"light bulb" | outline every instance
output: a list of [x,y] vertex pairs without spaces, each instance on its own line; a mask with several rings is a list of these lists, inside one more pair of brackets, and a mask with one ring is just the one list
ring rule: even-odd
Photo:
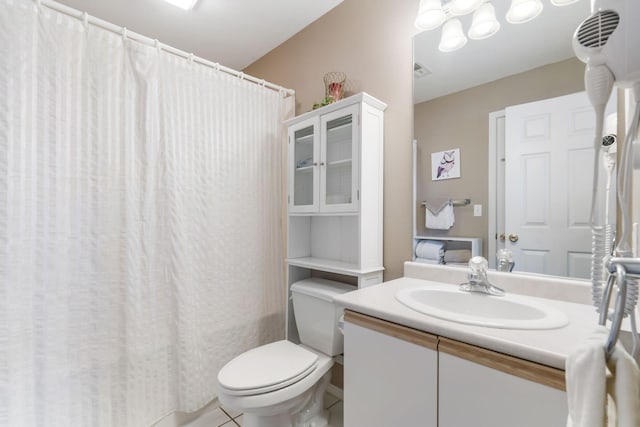
[[551,4],[555,6],[564,6],[569,5],[575,3],[580,0],[551,0]]
[[495,11],[494,6],[488,2],[481,5],[474,13],[472,23],[468,33],[469,38],[477,40],[487,38],[493,35],[500,29],[500,25],[495,16]]
[[459,19],[455,18],[446,22],[443,27],[441,40],[438,47],[441,52],[451,52],[460,49],[467,43],[467,39],[462,29],[462,25]]
[[543,8],[543,3],[539,0],[513,0],[507,13],[506,18],[509,23],[516,24],[524,23],[530,21],[540,14]]
[[473,12],[484,0],[451,0],[450,7],[449,11],[454,15],[464,15]]
[[445,18],[445,13],[442,8],[441,0],[421,0],[419,6],[418,14],[415,21],[415,26],[421,30],[430,30],[436,28],[444,22]]

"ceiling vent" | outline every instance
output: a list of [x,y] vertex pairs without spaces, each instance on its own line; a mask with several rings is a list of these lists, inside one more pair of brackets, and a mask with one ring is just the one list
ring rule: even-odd
[[424,66],[418,63],[414,63],[414,78],[419,79],[419,78],[423,78],[431,74],[433,72]]

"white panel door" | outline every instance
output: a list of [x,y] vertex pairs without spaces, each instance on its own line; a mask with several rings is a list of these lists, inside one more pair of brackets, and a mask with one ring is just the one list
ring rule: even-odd
[[574,94],[506,108],[505,185],[505,217],[506,247],[514,253],[515,271],[522,271],[580,278],[588,278],[590,274],[591,235],[589,221],[592,189],[595,115],[585,93]]

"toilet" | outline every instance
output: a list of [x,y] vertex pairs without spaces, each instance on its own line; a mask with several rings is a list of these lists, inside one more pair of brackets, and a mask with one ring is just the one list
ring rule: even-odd
[[343,311],[332,304],[333,296],[354,290],[354,286],[318,278],[310,278],[291,284],[294,313],[301,344],[295,344],[286,340],[278,341],[252,349],[232,359],[218,373],[218,389],[219,401],[223,407],[243,412],[243,427],[321,427],[327,425],[327,412],[324,408],[323,398],[330,379],[333,356],[343,353],[343,337],[337,326]]

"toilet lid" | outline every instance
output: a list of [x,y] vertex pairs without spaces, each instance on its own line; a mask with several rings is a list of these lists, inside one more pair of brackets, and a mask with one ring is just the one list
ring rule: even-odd
[[318,356],[312,352],[288,341],[282,340],[252,349],[238,356],[226,364],[220,371],[218,375],[218,382],[229,394],[238,395],[244,395],[264,393],[280,389],[301,380],[315,369],[318,361]]

